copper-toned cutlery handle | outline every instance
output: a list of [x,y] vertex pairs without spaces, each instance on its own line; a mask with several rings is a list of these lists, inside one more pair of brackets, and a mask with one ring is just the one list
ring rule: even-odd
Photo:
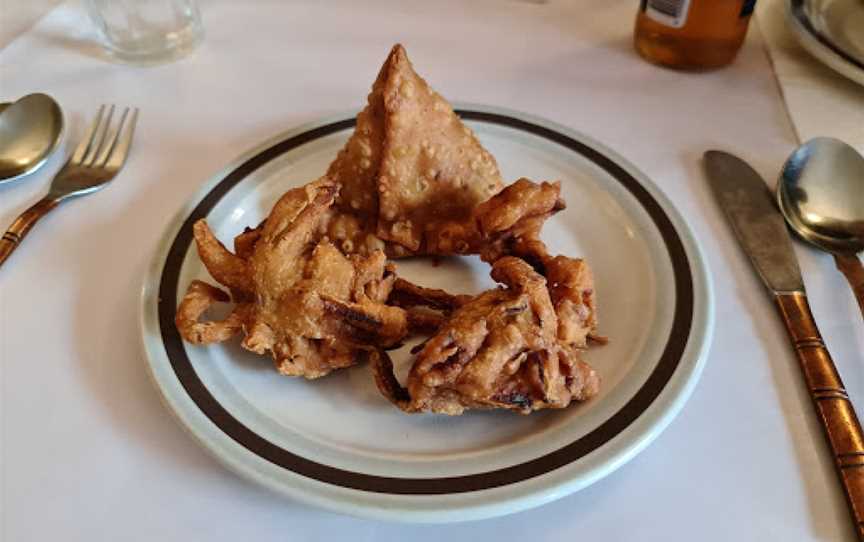
[[0,240],[0,266],[7,260],[9,256],[17,247],[36,222],[43,216],[53,209],[59,203],[55,199],[47,197],[34,204],[20,215],[9,227]]
[[863,317],[864,315],[864,265],[856,254],[844,254],[838,253],[834,255],[837,268],[844,274],[856,298]]
[[776,294],[775,298],[789,333],[802,370],[809,393],[822,425],[834,459],[835,466],[843,487],[859,539],[864,540],[864,434],[854,409],[831,357],[815,324],[806,296],[803,292]]

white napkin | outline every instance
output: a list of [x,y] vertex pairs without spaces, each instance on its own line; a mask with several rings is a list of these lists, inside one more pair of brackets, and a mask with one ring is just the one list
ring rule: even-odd
[[856,147],[864,155],[864,87],[842,76],[820,62],[799,45],[786,21],[784,0],[764,0],[757,6],[757,19],[791,120],[798,137],[802,142],[818,136],[831,136],[842,140]]

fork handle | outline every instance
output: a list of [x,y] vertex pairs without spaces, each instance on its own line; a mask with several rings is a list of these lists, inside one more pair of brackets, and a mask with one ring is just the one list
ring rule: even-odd
[[863,317],[864,315],[864,265],[855,253],[838,253],[834,255],[836,267],[844,274],[856,298]]
[[836,471],[843,487],[855,531],[860,540],[864,541],[864,433],[838,372],[817,328],[805,293],[801,292],[775,294],[775,299],[788,331],[804,377],[806,385],[832,454]]
[[0,241],[0,267],[7,260],[10,255],[18,246],[37,221],[58,205],[59,201],[53,198],[46,196],[19,215],[3,235]]

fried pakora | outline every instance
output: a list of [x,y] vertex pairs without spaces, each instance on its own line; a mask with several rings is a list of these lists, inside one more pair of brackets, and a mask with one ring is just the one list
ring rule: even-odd
[[552,302],[546,280],[527,263],[519,258],[508,256],[496,260],[492,269],[492,278],[506,286],[484,292],[461,305],[420,348],[404,388],[396,379],[390,359],[385,351],[377,351],[372,356],[373,373],[380,391],[402,410],[410,413],[429,412],[458,415],[467,409],[503,408],[526,414],[544,408],[564,408],[574,401],[583,401],[596,394],[599,388],[599,378],[595,371],[578,358],[578,350],[559,338],[559,320]]
[[261,227],[242,233],[235,242],[238,254],[231,253],[217,240],[203,219],[194,225],[194,236],[202,262],[217,281],[230,289],[237,306],[224,321],[200,322],[201,315],[212,303],[229,301],[227,293],[200,281],[193,281],[177,312],[176,324],[185,340],[198,344],[223,341],[242,331],[246,332],[241,346],[259,354],[271,354],[282,374],[318,378],[337,368],[353,365],[360,359],[360,350],[375,345],[386,348],[395,345],[410,332],[409,314],[403,309],[385,304],[396,278],[393,267],[380,250],[365,256],[345,255],[322,236],[338,191],[337,183],[325,178],[292,190],[281,197]]
[[500,257],[508,254],[516,244],[538,239],[540,230],[547,219],[567,206],[560,195],[560,182],[546,182],[538,183],[522,178],[509,185],[497,194],[476,206],[468,219],[439,224],[427,234],[427,252],[434,255],[479,254],[490,264]]

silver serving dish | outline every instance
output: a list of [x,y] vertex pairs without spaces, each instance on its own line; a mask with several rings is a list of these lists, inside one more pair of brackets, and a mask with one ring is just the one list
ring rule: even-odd
[[802,46],[818,59],[839,73],[859,83],[864,85],[864,0],[787,0],[787,17],[792,29]]

